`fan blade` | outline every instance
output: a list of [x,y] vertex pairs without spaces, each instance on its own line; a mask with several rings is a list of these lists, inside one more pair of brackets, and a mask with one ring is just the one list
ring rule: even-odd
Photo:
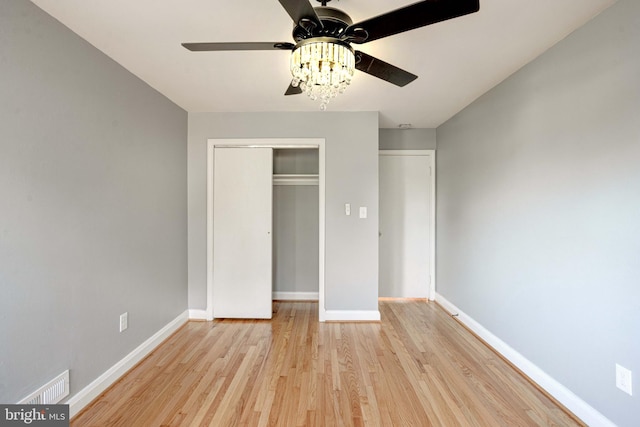
[[346,29],[344,38],[348,39],[352,37],[354,43],[363,43],[393,35],[439,22],[479,11],[479,0],[425,0],[352,25]]
[[285,42],[222,42],[220,43],[214,42],[212,43],[182,43],[182,46],[191,51],[231,51],[254,50],[292,50],[295,45]]
[[396,85],[402,87],[415,80],[418,76],[401,69],[367,54],[359,51],[355,51],[356,59],[356,69]]
[[305,22],[307,23],[311,22],[313,26],[322,29],[323,25],[312,6],[308,0],[279,0],[280,3],[290,16],[295,24],[299,24],[304,28],[306,28]]
[[284,95],[286,96],[291,95],[295,95],[303,93],[302,89],[298,86],[295,87],[290,84],[286,91]]

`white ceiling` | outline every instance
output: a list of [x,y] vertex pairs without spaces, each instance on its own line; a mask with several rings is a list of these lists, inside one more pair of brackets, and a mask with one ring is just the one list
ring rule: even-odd
[[[282,96],[290,81],[289,51],[191,52],[181,47],[180,42],[269,41],[291,42],[292,21],[277,0],[31,0],[37,5],[187,111],[198,112],[318,111],[319,103],[302,95]],[[380,127],[389,129],[408,122],[415,128],[435,128],[514,72],[616,1],[614,0],[480,0],[480,12],[357,46],[362,51],[418,75],[417,80],[402,89],[358,71],[348,90],[329,104],[328,111],[380,111]],[[335,0],[329,5],[344,10],[356,22],[416,2],[408,0]]]

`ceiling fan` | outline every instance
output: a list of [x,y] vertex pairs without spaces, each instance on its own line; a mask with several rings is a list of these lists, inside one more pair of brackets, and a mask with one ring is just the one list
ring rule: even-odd
[[181,43],[189,51],[292,50],[290,65],[293,78],[284,95],[293,95],[305,92],[312,99],[321,98],[321,109],[325,109],[328,102],[349,85],[355,69],[402,87],[415,80],[418,76],[367,54],[352,48],[350,44],[361,44],[479,11],[479,0],[431,0],[421,1],[354,24],[351,18],[341,10],[326,5],[332,0],[316,0],[322,5],[314,8],[308,0],[278,0],[293,20],[294,26],[292,35],[295,43],[285,42],[237,42]]

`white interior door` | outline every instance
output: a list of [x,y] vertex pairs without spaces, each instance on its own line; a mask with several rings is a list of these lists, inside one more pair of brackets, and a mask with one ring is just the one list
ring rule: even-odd
[[426,155],[392,154],[381,151],[379,159],[379,214],[380,230],[379,253],[379,296],[384,297],[411,298],[430,298],[431,262],[431,246],[432,185],[431,166],[434,157]]
[[273,156],[271,148],[225,148],[215,148],[214,155],[213,263],[213,318],[272,318],[272,184]]

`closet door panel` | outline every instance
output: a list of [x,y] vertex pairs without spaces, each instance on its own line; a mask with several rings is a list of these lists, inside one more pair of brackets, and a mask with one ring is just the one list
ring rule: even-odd
[[273,156],[271,148],[216,148],[214,155],[214,207],[213,230],[213,317],[218,318],[254,318],[267,319],[272,317],[272,172]]
[[379,224],[380,229],[379,252],[379,297],[428,298],[431,269],[430,263],[431,255],[430,231],[431,201],[431,187],[430,158],[423,155],[392,155],[386,154],[379,157]]

